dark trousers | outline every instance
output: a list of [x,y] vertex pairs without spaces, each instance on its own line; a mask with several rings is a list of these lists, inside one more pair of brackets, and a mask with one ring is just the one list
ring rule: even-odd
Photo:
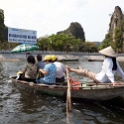
[[63,77],[61,78],[56,78],[56,82],[64,82],[65,80],[65,78]]
[[26,77],[22,74],[21,74],[18,80],[23,80],[28,82],[32,82],[36,83],[36,79],[24,78]]

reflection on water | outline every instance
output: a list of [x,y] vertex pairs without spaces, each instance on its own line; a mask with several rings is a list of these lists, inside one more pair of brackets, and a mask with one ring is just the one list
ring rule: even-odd
[[[15,75],[17,71],[22,69],[24,64],[23,62],[19,62],[11,63],[7,62],[5,63],[0,63],[0,124],[47,124],[66,124],[66,102],[61,99],[59,99],[55,97],[51,97],[43,95],[38,95],[37,93],[25,90],[25,91],[20,90],[15,87],[13,87],[9,78],[10,75]],[[105,102],[91,102],[85,101],[77,102],[73,101],[72,104],[72,112],[69,113],[69,116],[70,124],[123,124],[124,122],[124,99],[121,97]],[[101,67],[102,62],[84,62],[78,61],[80,62],[69,62],[71,63],[66,62],[65,64],[72,66],[75,68],[80,65],[84,68],[86,68],[95,72],[99,72]],[[70,76],[72,76],[80,80],[85,81],[89,81],[89,80],[83,77],[70,73]],[[122,62],[121,65],[124,70],[124,66]]]

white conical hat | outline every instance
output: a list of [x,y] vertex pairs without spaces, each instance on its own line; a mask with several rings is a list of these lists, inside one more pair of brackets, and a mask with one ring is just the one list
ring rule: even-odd
[[112,57],[117,57],[117,55],[114,50],[113,50],[111,46],[108,47],[103,49],[98,52],[100,53],[107,56]]

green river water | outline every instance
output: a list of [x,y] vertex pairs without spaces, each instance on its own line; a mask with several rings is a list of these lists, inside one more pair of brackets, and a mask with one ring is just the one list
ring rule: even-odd
[[[22,91],[13,86],[8,76],[15,75],[17,71],[22,69],[24,64],[26,63],[22,62],[2,62],[4,63],[0,63],[0,124],[66,124],[66,103],[64,100],[44,95],[39,95],[34,92],[28,91]],[[124,99],[122,96],[115,99],[109,101],[103,102],[90,102],[86,101],[76,102],[72,101],[72,110],[69,114],[69,123],[72,124],[124,124]],[[102,62],[94,62],[80,61],[78,62],[65,62],[66,65],[69,65],[75,68],[80,65],[84,68],[86,68],[95,72],[99,72],[101,67]],[[77,78],[78,80],[85,81],[89,81],[89,79],[83,78],[81,76],[77,76],[71,72],[70,76]],[[120,63],[123,69],[124,71],[124,64]],[[119,80],[119,77],[115,77],[118,78]]]

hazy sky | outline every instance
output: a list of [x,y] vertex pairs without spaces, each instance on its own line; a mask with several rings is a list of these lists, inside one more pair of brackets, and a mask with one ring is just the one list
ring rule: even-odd
[[114,13],[115,6],[120,6],[123,12],[124,10],[124,0],[0,0],[0,9],[4,10],[5,21],[5,25],[9,27],[24,29],[31,30],[36,30],[37,32],[37,36],[38,38],[46,35],[56,34],[59,30],[60,31],[64,30],[68,28],[71,22],[76,22],[80,23],[83,28],[85,32],[86,41],[102,41],[104,38],[109,28],[110,16],[108,15]]

